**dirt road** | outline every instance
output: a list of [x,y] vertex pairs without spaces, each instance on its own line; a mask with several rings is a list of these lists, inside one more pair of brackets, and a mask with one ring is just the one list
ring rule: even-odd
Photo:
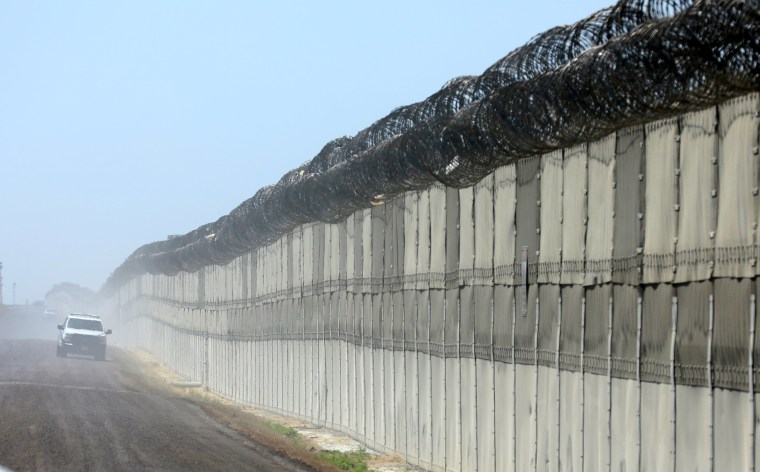
[[114,350],[103,363],[84,357],[57,358],[55,352],[56,320],[46,320],[38,314],[18,311],[0,313],[0,465],[15,471],[133,471],[137,470],[184,471],[290,471],[313,470],[306,466],[282,456],[217,423],[195,404],[143,386],[138,382],[130,382]]

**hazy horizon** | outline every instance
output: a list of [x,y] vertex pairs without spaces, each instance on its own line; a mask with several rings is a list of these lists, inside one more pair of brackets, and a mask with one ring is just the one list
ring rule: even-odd
[[454,77],[479,74],[514,49],[551,27],[574,22],[615,2],[594,0],[581,5],[554,0],[541,0],[513,5],[493,1],[396,3],[258,4],[240,1],[207,2],[139,1],[117,4],[83,1],[65,2],[12,0],[0,3],[0,193],[0,260],[3,264],[3,302],[13,304],[13,283],[17,304],[39,300],[55,285],[66,281],[97,291],[115,268],[139,246],[192,230],[215,220],[318,153],[326,143],[340,136],[356,134],[395,108],[424,100]]

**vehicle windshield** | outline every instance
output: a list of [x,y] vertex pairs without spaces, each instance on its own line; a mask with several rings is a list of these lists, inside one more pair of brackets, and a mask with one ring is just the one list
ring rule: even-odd
[[100,320],[90,319],[70,318],[67,325],[68,328],[88,330],[98,331],[102,331],[102,324]]

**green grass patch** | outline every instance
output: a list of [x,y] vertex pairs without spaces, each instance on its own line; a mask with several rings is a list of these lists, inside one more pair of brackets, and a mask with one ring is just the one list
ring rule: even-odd
[[293,428],[289,427],[273,422],[266,422],[267,425],[276,432],[291,439],[296,439],[299,437],[299,433]]
[[285,426],[275,422],[268,421],[264,421],[265,425],[276,433],[286,437],[292,441],[292,443],[299,447],[306,448],[307,445],[301,436],[298,431],[293,428]]
[[367,472],[368,470],[367,460],[370,454],[363,450],[351,452],[327,451],[323,451],[319,453],[318,457],[328,463],[342,470],[352,472]]

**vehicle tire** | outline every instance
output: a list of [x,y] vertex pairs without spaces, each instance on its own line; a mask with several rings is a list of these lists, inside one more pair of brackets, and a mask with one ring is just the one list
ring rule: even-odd
[[98,361],[105,361],[105,350],[103,350],[95,355],[95,359]]
[[57,347],[56,349],[56,353],[58,357],[67,357],[67,355],[65,351],[60,347]]

